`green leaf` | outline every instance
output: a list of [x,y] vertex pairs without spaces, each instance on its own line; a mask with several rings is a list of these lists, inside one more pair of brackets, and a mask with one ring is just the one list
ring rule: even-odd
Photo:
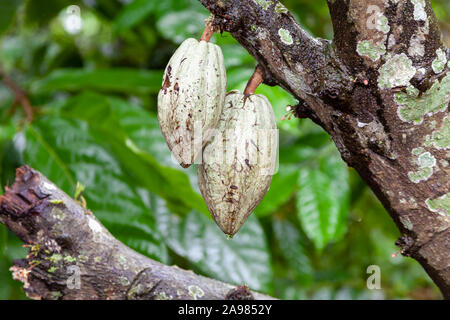
[[320,251],[331,241],[337,241],[343,234],[345,230],[345,221],[348,214],[350,197],[348,175],[348,170],[346,166],[340,158],[339,154],[336,151],[329,155],[318,159],[318,168],[310,167],[301,167],[298,183],[300,188],[297,193],[297,214],[303,229],[307,235],[313,242],[316,248]]
[[188,10],[176,12],[170,12],[157,21],[157,26],[158,30],[164,37],[173,41],[174,42],[179,44],[188,38],[200,38],[201,35],[204,28],[204,20],[208,17],[208,13],[205,8],[204,13],[202,13],[196,10]]
[[26,129],[26,147],[24,153],[25,162],[40,171],[69,195],[73,194],[76,182],[80,181],[86,186],[85,197],[89,207],[96,215],[114,234],[118,239],[137,250],[159,261],[167,261],[167,249],[161,241],[161,236],[156,227],[153,216],[149,214],[149,209],[141,199],[133,181],[124,169],[112,150],[111,146],[105,143],[104,136],[94,128],[89,127],[87,123],[80,120],[63,118],[54,115],[41,117]]
[[[261,85],[255,93],[265,95],[270,101],[273,107],[277,123],[277,127],[282,130],[288,131],[294,133],[298,133],[299,129],[299,125],[300,119],[293,117],[289,120],[286,109],[287,105],[295,105],[296,101],[291,95],[279,86],[272,87],[265,85]],[[281,120],[284,115],[287,115],[286,120]]]
[[267,292],[271,291],[273,275],[270,260],[270,256],[267,246],[264,232],[256,218],[251,216],[233,239],[229,240],[213,221],[194,211],[183,219],[168,212],[163,204],[156,201],[154,211],[157,215],[158,226],[165,237],[169,247],[179,255],[187,259],[205,275],[227,282],[238,284],[247,284],[250,288]]
[[4,237],[6,238],[0,240],[4,241],[5,245],[2,252],[0,254],[0,298],[5,299],[14,300],[26,298],[23,289],[23,284],[19,281],[14,280],[9,269],[13,264],[13,260],[18,259],[23,259],[27,254],[27,249],[23,247],[23,242],[11,233],[7,231],[6,227],[0,224],[0,230],[2,227],[5,232]]
[[[246,66],[254,66],[255,61],[253,57],[228,33],[222,34],[224,35],[216,34],[216,44],[220,46],[222,50],[225,60],[225,65],[227,70],[233,67],[238,68],[242,68]],[[226,37],[231,39],[234,41],[231,43],[225,43],[229,41],[223,38]]]
[[294,192],[297,186],[297,182],[299,173],[297,167],[292,165],[281,165],[277,173],[273,176],[271,184],[269,189],[265,196],[259,205],[255,208],[255,214],[260,217],[274,213],[280,206],[288,201]]
[[0,2],[0,35],[6,31],[9,27],[10,26],[18,8],[21,4],[23,0],[3,0],[1,1]]
[[146,17],[154,10],[157,5],[157,1],[139,0],[135,0],[124,7],[119,13],[113,22],[113,26],[115,30],[119,32],[130,28],[134,26],[140,22]]
[[108,101],[111,108],[119,120],[121,126],[125,131],[129,138],[135,143],[138,148],[155,157],[155,158],[160,164],[178,169],[185,172],[186,170],[181,167],[176,160],[172,159],[171,152],[166,143],[160,129],[158,120],[156,115],[145,110],[139,106],[128,102],[124,100],[113,97],[108,97]]
[[5,251],[8,236],[6,226],[2,224],[0,224],[0,259],[2,259],[4,255],[4,249]]
[[274,219],[273,223],[273,227],[280,251],[288,263],[295,271],[298,276],[299,283],[303,286],[309,286],[313,281],[313,269],[305,247],[307,241],[293,225],[287,221],[284,220]]
[[[95,128],[112,149],[114,154],[137,185],[141,186],[171,202],[177,207],[184,206],[188,211],[193,208],[207,215],[210,215],[201,195],[192,189],[188,176],[180,170],[162,165],[152,156],[159,150],[140,149],[128,134],[129,127],[125,126],[128,120],[140,117],[146,123],[155,122],[150,113],[138,111],[125,102],[117,103],[118,99],[109,99],[101,95],[90,93],[85,93],[69,100],[63,110],[66,116],[86,121],[91,128]],[[147,143],[141,139],[140,144],[151,145],[152,141],[151,135],[146,138]],[[126,113],[128,118],[123,118]],[[134,115],[130,114],[134,111]]]
[[160,90],[163,71],[154,71],[122,68],[122,69],[89,70],[71,69],[61,69],[53,71],[50,75],[32,83],[31,89],[33,93],[51,92],[56,90],[71,91],[76,91],[88,89],[115,92],[140,93],[154,93]]
[[44,6],[41,1],[35,0],[27,0],[25,8],[25,19],[26,23],[31,24],[37,23],[42,25],[47,23],[59,13],[64,7],[75,4],[79,3],[79,1],[63,0],[46,0]]

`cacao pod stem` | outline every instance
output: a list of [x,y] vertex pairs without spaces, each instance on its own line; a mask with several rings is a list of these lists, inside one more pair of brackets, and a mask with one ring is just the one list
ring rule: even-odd
[[258,64],[255,69],[254,73],[253,74],[249,80],[244,91],[244,95],[247,96],[254,94],[254,93],[260,84],[264,82],[264,72],[261,66]]
[[212,25],[212,21],[207,21],[205,27],[205,28],[202,35],[200,39],[202,42],[202,40],[208,42],[210,41],[210,39],[214,33],[215,31],[213,26]]

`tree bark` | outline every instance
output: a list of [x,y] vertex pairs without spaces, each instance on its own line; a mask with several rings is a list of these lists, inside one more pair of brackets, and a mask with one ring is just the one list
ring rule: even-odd
[[450,124],[448,105],[450,100],[449,49],[443,45],[439,28],[429,0],[370,0],[327,0],[335,32],[333,41],[317,39],[305,32],[281,3],[275,0],[198,0],[214,15],[213,26],[228,32],[256,59],[263,70],[266,85],[280,85],[300,101],[297,114],[312,119],[329,133],[347,164],[356,169],[384,205],[403,235],[397,242],[403,255],[410,256],[419,262],[440,289],[445,299],[450,299]]
[[29,249],[26,259],[15,261],[11,269],[14,278],[23,282],[27,296],[34,299],[127,299],[137,300],[158,299],[181,299],[185,300],[200,299],[228,299],[233,300],[274,299],[266,295],[251,291],[245,286],[235,286],[201,276],[174,266],[167,266],[152,260],[132,250],[113,237],[95,217],[92,213],[62,191],[40,173],[27,166],[17,169],[16,180],[11,188],[7,187],[4,195],[0,197],[0,220],[24,242]]

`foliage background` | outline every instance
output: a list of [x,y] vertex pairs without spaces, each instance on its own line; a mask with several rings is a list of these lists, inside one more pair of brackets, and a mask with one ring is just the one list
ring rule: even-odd
[[[247,283],[251,288],[285,299],[417,299],[440,298],[439,292],[417,262],[401,256],[391,257],[398,249],[393,244],[400,234],[386,212],[359,176],[344,164],[328,135],[310,121],[296,119],[281,121],[286,106],[295,103],[292,97],[280,88],[263,86],[256,92],[266,94],[274,107],[280,131],[280,167],[265,198],[235,238],[228,241],[211,219],[197,188],[195,168],[184,170],[173,162],[159,129],[156,117],[156,96],[161,85],[163,69],[177,46],[187,37],[200,38],[207,12],[196,0],[88,0],[80,1],[58,0],[1,0],[0,5],[0,68],[26,91],[36,112],[32,123],[27,125],[21,108],[13,108],[14,97],[10,89],[0,82],[0,183],[2,187],[14,180],[15,167],[26,163],[42,172],[69,194],[73,194],[78,180],[86,186],[85,196],[88,206],[116,237],[137,251],[166,264],[175,264],[207,276],[236,284]],[[243,89],[257,63],[228,33],[212,38],[222,47],[227,67],[228,89]],[[22,284],[11,279],[10,267],[13,259],[25,256],[26,252],[19,240],[0,224],[0,299],[24,299]],[[286,0],[284,4],[292,11],[303,26],[316,36],[333,38],[326,1]],[[72,35],[64,24],[68,20],[67,7],[74,4],[81,8],[82,30]],[[368,265],[381,266],[382,290],[367,290]],[[448,27],[450,4],[447,0],[435,0],[433,5],[445,31]]]

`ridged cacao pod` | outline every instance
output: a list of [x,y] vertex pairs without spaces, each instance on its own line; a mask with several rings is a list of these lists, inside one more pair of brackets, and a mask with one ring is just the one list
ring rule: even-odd
[[203,151],[202,163],[198,167],[198,184],[212,217],[225,234],[232,236],[238,231],[264,196],[268,189],[276,167],[278,143],[278,132],[272,106],[266,97],[262,95],[251,95],[247,97],[235,90],[226,95],[224,109],[220,118],[216,135],[206,145]]
[[193,162],[211,136],[213,130],[216,126],[223,108],[226,91],[226,73],[222,51],[219,46],[211,43],[190,38],[184,41],[176,51],[170,60],[166,68],[161,89],[158,96],[158,118],[162,133],[172,153],[181,166],[185,168],[189,167]]

